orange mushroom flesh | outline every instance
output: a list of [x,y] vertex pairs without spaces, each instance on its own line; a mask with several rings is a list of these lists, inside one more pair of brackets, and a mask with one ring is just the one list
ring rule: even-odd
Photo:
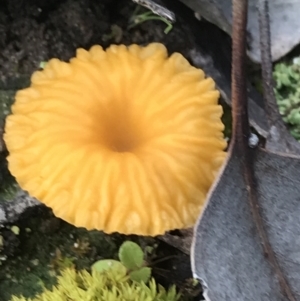
[[7,117],[4,137],[9,153],[9,168],[21,187],[42,202],[53,209],[55,215],[78,227],[102,230],[108,233],[117,232],[126,234],[157,235],[169,230],[192,226],[200,213],[207,194],[224,159],[226,143],[222,133],[224,126],[221,121],[222,108],[218,103],[219,94],[212,79],[206,78],[203,71],[191,66],[181,54],[175,53],[169,57],[163,44],[153,43],[143,47],[134,44],[128,47],[112,45],[105,51],[99,46],[94,46],[88,51],[78,48],[76,57],[68,63],[55,59],[50,60],[43,71],[37,71],[32,75],[30,87],[17,92],[11,115]]

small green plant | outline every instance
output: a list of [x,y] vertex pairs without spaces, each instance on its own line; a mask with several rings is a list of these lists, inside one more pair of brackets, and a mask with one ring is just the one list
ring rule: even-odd
[[164,31],[165,34],[167,34],[172,30],[173,26],[171,22],[165,18],[156,14],[155,14],[151,11],[147,11],[142,13],[138,13],[139,11],[139,7],[137,7],[129,21],[129,24],[128,29],[130,29],[144,22],[153,20],[157,20],[165,23],[167,26]]
[[136,243],[129,241],[125,241],[121,246],[119,250],[119,257],[120,261],[112,260],[108,259],[104,260],[99,260],[93,264],[92,268],[100,272],[110,269],[114,269],[122,273],[125,271],[131,280],[138,282],[142,282],[147,283],[151,276],[151,268],[145,265],[144,257],[144,253],[140,246]]
[[85,270],[77,272],[73,267],[65,268],[57,279],[57,285],[50,290],[44,289],[43,293],[31,299],[29,298],[13,296],[11,301],[100,301],[115,301],[119,300],[126,301],[178,301],[181,295],[176,292],[175,285],[168,290],[157,284],[154,279],[150,279],[151,275],[151,269],[145,266],[144,257],[144,253],[138,245],[129,241],[125,241],[119,249],[119,257],[120,261],[107,259],[98,261],[93,264],[91,273]]
[[62,270],[66,268],[73,268],[75,265],[76,257],[73,257],[63,256],[62,253],[59,248],[56,248],[54,257],[51,261],[50,267],[55,269],[56,270]]
[[44,69],[47,63],[46,61],[41,61],[39,65],[39,68]]
[[276,64],[274,70],[273,74],[276,85],[275,89],[275,93],[281,116],[282,115],[283,119],[288,125],[291,133],[296,139],[300,141],[300,57],[295,59],[291,62],[283,62]]

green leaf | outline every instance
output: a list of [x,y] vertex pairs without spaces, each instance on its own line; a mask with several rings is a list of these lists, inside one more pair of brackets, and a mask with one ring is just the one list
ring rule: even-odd
[[135,243],[130,241],[125,241],[121,246],[119,250],[119,258],[122,264],[129,270],[135,270],[143,266],[144,259],[144,255],[143,251],[138,244]]
[[149,281],[151,274],[151,268],[147,267],[143,267],[139,269],[134,271],[130,272],[129,276],[131,280],[138,282],[142,282],[147,283]]
[[92,270],[94,270],[98,272],[108,271],[109,270],[113,270],[117,272],[119,274],[126,275],[127,271],[127,270],[123,264],[117,260],[105,259],[106,260],[101,260],[97,261],[91,266]]

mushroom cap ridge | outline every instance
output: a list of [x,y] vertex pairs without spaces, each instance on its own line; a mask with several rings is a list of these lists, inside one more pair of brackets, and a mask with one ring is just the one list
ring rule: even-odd
[[21,187],[42,202],[53,209],[55,215],[78,227],[102,230],[108,233],[117,232],[126,234],[157,235],[169,230],[192,226],[200,213],[208,192],[225,157],[226,142],[222,133],[224,126],[221,121],[222,108],[218,103],[219,94],[212,79],[206,78],[203,71],[194,67],[178,52],[168,57],[166,48],[157,42],[144,47],[136,46],[113,45],[104,51],[99,45],[94,46],[88,51],[78,48],[76,57],[68,63],[52,58],[43,71],[37,71],[32,75],[30,87],[17,92],[11,115],[6,120],[4,139],[9,152],[8,161],[10,170]]

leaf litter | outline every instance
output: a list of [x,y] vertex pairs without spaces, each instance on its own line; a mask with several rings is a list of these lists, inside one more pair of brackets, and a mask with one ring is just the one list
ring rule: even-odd
[[258,0],[259,7],[264,95],[270,130],[265,148],[260,146],[253,148],[248,147],[248,139],[250,135],[247,107],[245,72],[246,41],[243,35],[246,24],[247,0],[233,0],[233,53],[232,88],[233,136],[226,161],[207,199],[206,207],[195,228],[191,257],[194,276],[202,281],[205,288],[205,296],[207,300],[267,301],[300,300],[300,170],[299,144],[289,134],[284,127],[276,106],[271,77],[272,71],[269,44],[268,0]]

